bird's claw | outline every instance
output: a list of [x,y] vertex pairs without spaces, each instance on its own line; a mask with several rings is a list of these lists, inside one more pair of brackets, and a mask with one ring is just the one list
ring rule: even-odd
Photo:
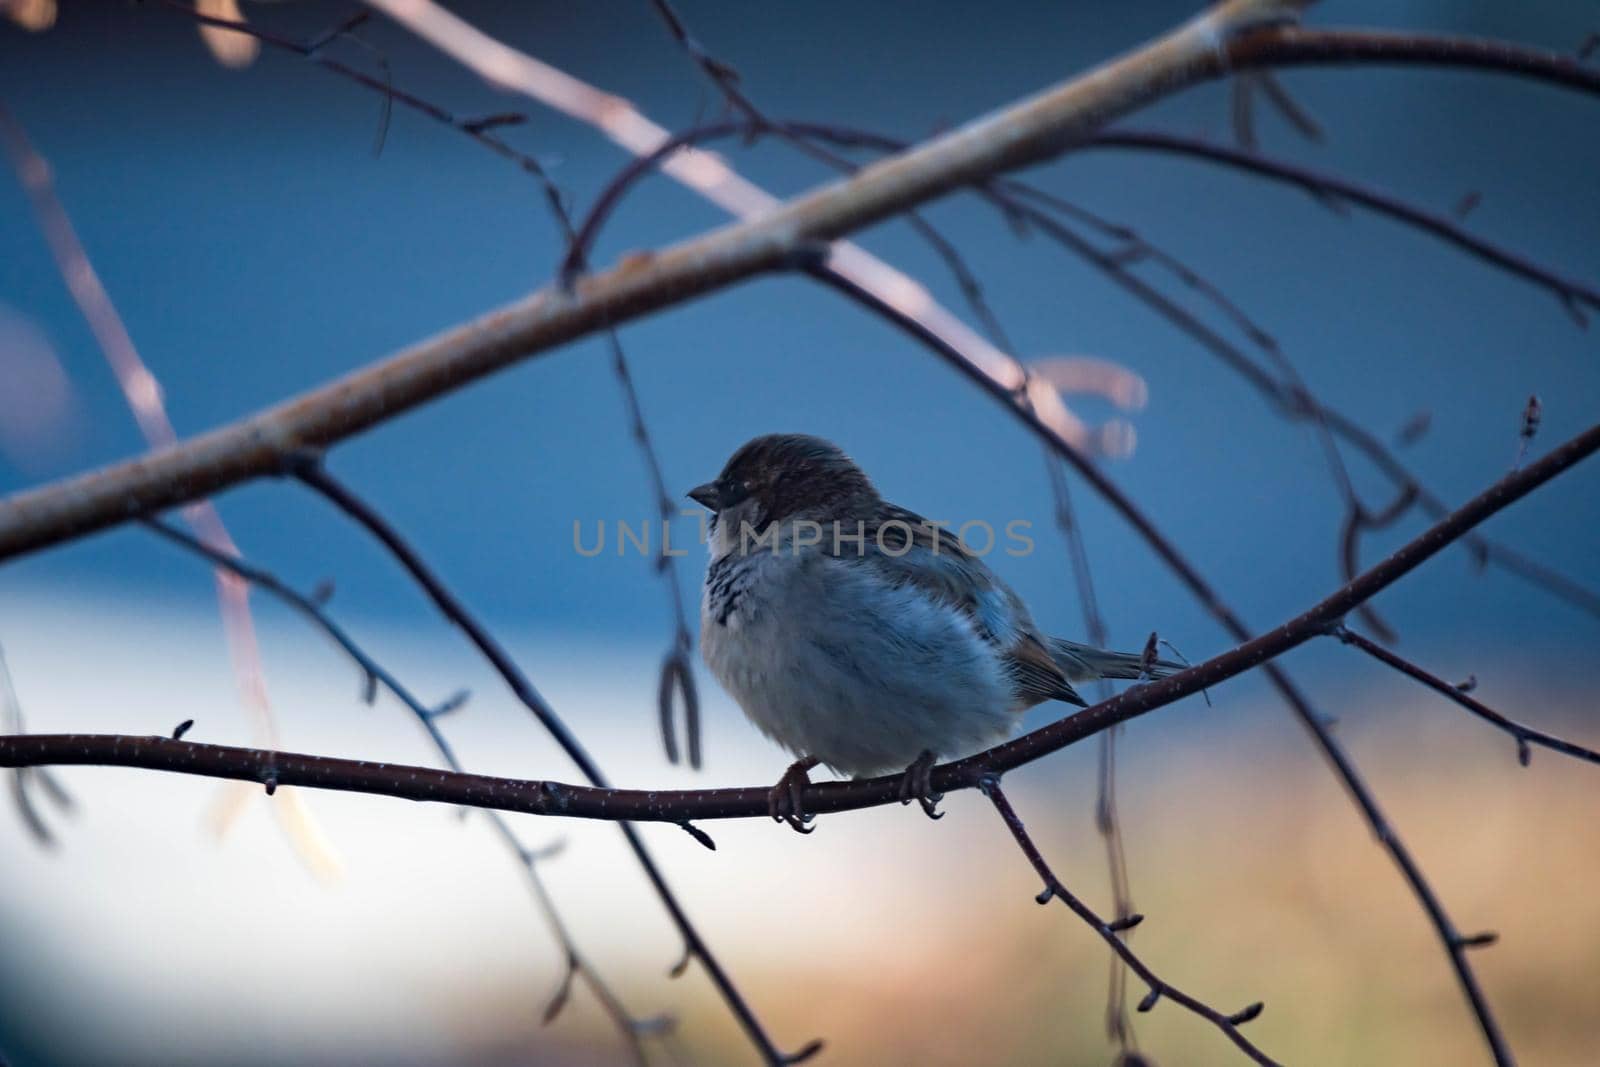
[[931,772],[936,763],[936,756],[930,751],[925,750],[907,768],[901,777],[898,793],[899,799],[903,805],[916,800],[930,819],[941,819],[944,813],[937,810],[937,805],[943,798],[943,794],[934,792],[931,783]]
[[768,793],[768,811],[773,821],[786,822],[794,831],[805,834],[812,833],[815,828],[807,825],[816,817],[804,811],[803,800],[803,791],[810,783],[808,772],[820,762],[816,757],[804,757],[793,762]]

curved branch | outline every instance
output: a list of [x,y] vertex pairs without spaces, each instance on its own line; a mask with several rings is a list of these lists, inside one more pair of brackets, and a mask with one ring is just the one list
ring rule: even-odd
[[[542,815],[617,821],[665,821],[768,817],[768,787],[679,790],[631,790],[455,773],[434,769],[204,744],[166,738],[111,735],[0,735],[0,767],[84,764],[125,766],[373,794]],[[1506,476],[1388,557],[1300,615],[1216,657],[1161,680],[1136,686],[1100,703],[989,750],[934,768],[931,787],[942,794],[980,786],[984,781],[1264,664],[1307,641],[1333,632],[1347,613],[1413,570],[1473,528],[1600,449],[1600,424],[1596,424],[1525,468]],[[805,810],[823,815],[899,802],[900,776],[811,784],[803,793]]]
[[1494,39],[1398,31],[1281,27],[1242,36],[1229,48],[1230,59],[1237,69],[1312,65],[1380,65],[1460,68],[1513,75],[1600,96],[1600,71],[1571,56]]
[[1477,258],[1552,291],[1576,314],[1578,301],[1600,310],[1600,288],[1577,279],[1568,278],[1510,249],[1476,236],[1446,215],[1426,210],[1372,187],[1297,164],[1197,138],[1154,131],[1117,129],[1103,132],[1083,143],[1082,149],[1113,148],[1154,151],[1197,158],[1301,187],[1316,196],[1329,196],[1354,203],[1440,238]]
[[1468,695],[1467,690],[1451,684],[1360,634],[1340,626],[1333,634],[1344,643],[1350,645],[1440,694],[1511,736],[1517,742],[1519,758],[1525,766],[1529,761],[1529,744],[1538,745],[1586,762],[1600,764],[1600,751],[1593,750],[1510,719],[1494,709]]

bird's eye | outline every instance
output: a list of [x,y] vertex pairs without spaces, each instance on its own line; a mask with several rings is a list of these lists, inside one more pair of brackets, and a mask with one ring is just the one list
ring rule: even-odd
[[749,479],[735,481],[731,479],[726,479],[721,483],[724,488],[721,494],[720,507],[724,509],[736,506],[749,497],[754,487],[753,481]]

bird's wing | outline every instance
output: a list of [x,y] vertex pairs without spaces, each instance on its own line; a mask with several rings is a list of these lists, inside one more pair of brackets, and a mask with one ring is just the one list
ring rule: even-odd
[[1059,700],[1082,707],[1088,705],[1072,687],[1060,667],[1033,633],[1027,633],[1007,652],[1007,664],[1019,702],[1028,707],[1046,700]]
[[863,554],[889,581],[917,587],[923,594],[956,608],[968,618],[978,635],[995,647],[1005,661],[1019,708],[1029,707],[1054,698],[1082,706],[1083,702],[1049,651],[1019,597],[986,567],[982,560],[966,550],[955,533],[934,525],[910,510],[883,503],[865,523]]

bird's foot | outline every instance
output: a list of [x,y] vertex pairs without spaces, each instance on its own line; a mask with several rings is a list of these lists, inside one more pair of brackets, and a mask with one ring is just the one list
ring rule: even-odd
[[943,799],[943,794],[934,792],[931,783],[931,773],[937,759],[931,751],[924,750],[907,768],[901,777],[898,794],[901,804],[909,804],[914,800],[918,802],[927,816],[932,819],[943,818],[943,813],[937,810],[937,803]]
[[807,834],[815,829],[806,825],[816,817],[804,811],[802,795],[804,788],[811,784],[807,773],[821,762],[817,757],[804,757],[793,762],[767,794],[769,814],[775,821],[787,822],[794,831]]

